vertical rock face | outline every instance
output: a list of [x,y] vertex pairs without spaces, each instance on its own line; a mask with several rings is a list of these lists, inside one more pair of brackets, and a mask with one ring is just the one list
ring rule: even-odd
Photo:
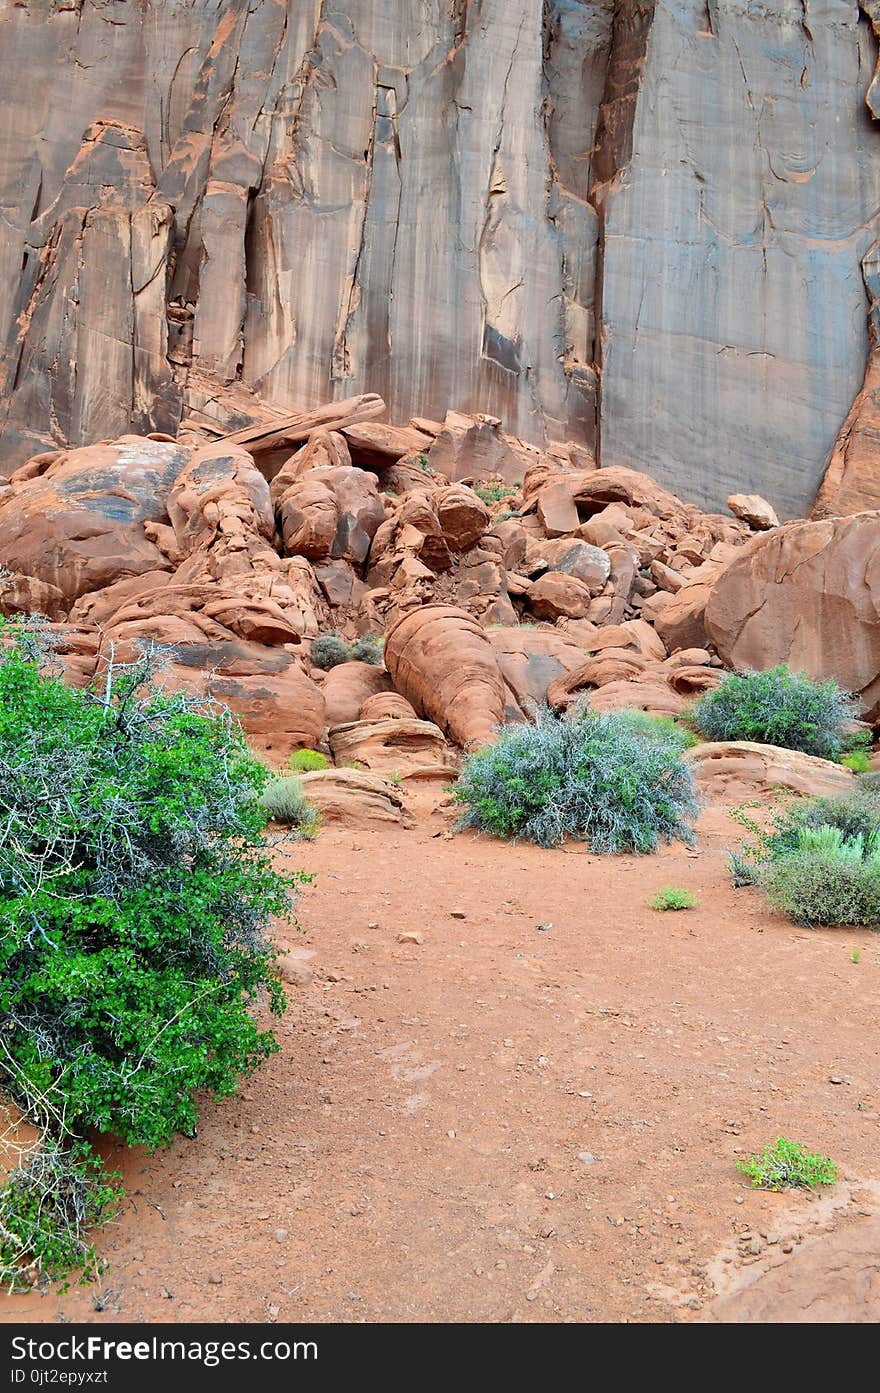
[[868,303],[861,267],[875,239],[880,196],[875,0],[465,0],[0,0],[0,475],[48,443],[72,446],[131,430],[175,430],[187,403],[187,376],[243,383],[291,410],[370,389],[386,397],[392,419],[443,417],[449,407],[501,416],[507,430],[536,443],[569,436],[598,447],[601,463],[645,468],[689,499],[718,506],[730,492],[762,492],[785,514],[807,510],[866,370]]

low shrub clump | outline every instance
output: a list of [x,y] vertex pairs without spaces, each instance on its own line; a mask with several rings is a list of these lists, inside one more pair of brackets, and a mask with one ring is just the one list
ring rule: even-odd
[[672,717],[656,716],[641,710],[624,708],[617,713],[620,719],[636,734],[647,741],[674,745],[682,751],[695,746],[699,739],[685,726]]
[[649,907],[658,911],[681,911],[696,907],[698,903],[698,897],[685,888],[668,885],[661,888],[648,902]]
[[596,853],[653,852],[660,841],[694,841],[690,821],[697,813],[694,781],[676,743],[658,738],[646,740],[618,713],[589,713],[567,721],[543,710],[536,725],[517,724],[502,728],[495,744],[470,756],[454,790],[454,800],[466,809],[460,825],[478,828],[508,839],[525,838],[548,848],[569,839],[587,842]]
[[308,802],[298,773],[272,778],[261,794],[260,805],[271,820],[285,825],[304,838],[312,838],[317,831],[318,821],[317,810]]
[[97,1275],[102,1267],[89,1235],[114,1217],[123,1197],[117,1173],[106,1173],[99,1159],[85,1142],[80,1142],[64,1148],[48,1137],[26,1154],[0,1191],[0,1273],[4,1284],[15,1288],[26,1287],[37,1277],[53,1278],[80,1269],[84,1278]]
[[314,772],[328,768],[329,764],[326,756],[321,752],[310,749],[302,749],[294,752],[289,758],[288,765],[291,772],[298,773]]
[[325,671],[329,670],[338,665],[350,661],[350,646],[340,636],[333,634],[320,635],[313,639],[311,647],[311,661],[313,666]]
[[[42,1148],[3,1192],[0,1279],[18,1280],[6,1260],[23,1233],[31,1197],[46,1176],[47,1157],[66,1171],[84,1226],[110,1204],[97,1160],[90,1162],[86,1137],[93,1128],[133,1145],[160,1146],[196,1128],[198,1093],[227,1096],[278,1047],[254,1015],[261,1001],[277,1014],[285,1006],[266,929],[272,917],[290,918],[300,874],[280,874],[262,837],[266,819],[258,799],[269,773],[253,759],[230,712],[155,688],[150,660],[108,668],[94,686],[79,691],[41,670],[41,654],[27,625],[5,625],[0,666],[0,1087],[44,1136]],[[50,1222],[51,1204],[69,1204],[56,1185],[39,1205],[39,1222]],[[46,1248],[29,1255],[48,1272],[57,1268]]]
[[311,643],[311,659],[313,666],[325,671],[343,663],[351,661],[359,661],[379,666],[383,661],[383,635],[364,635],[351,645],[336,634],[318,635]]
[[735,885],[756,884],[763,889],[771,906],[788,914],[794,922],[810,927],[840,925],[880,927],[880,793],[860,788],[843,798],[817,797],[790,805],[777,814],[766,831],[740,813],[737,818],[755,834],[755,840],[729,856]]
[[488,506],[516,495],[516,489],[501,482],[495,482],[484,484],[474,484],[473,490],[481,500]]
[[854,712],[850,698],[833,680],[814,682],[802,673],[794,673],[782,665],[765,672],[728,673],[717,688],[703,696],[694,708],[693,719],[696,727],[708,741],[740,740],[771,744],[830,759],[838,759],[845,747],[845,729]]
[[838,1168],[830,1158],[808,1152],[802,1144],[791,1142],[780,1136],[772,1148],[766,1147],[761,1154],[736,1163],[737,1170],[750,1177],[753,1187],[777,1191],[800,1188],[812,1189],[819,1185],[830,1185],[835,1183],[838,1177]]
[[865,774],[870,772],[872,768],[869,755],[864,749],[856,749],[841,756],[840,763],[857,774]]

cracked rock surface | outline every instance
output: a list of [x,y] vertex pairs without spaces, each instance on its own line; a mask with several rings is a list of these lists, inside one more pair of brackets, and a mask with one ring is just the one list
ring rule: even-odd
[[5,112],[0,135],[0,475],[39,451],[154,430],[174,433],[204,382],[245,385],[284,409],[306,408],[368,389],[386,398],[391,419],[444,418],[448,408],[500,416],[510,434],[540,445],[567,438],[584,442],[604,464],[643,469],[693,503],[717,508],[731,492],[765,494],[783,517],[809,511],[837,436],[862,385],[868,356],[880,184],[876,63],[880,5],[810,0],[337,0],[0,0],[0,60]]

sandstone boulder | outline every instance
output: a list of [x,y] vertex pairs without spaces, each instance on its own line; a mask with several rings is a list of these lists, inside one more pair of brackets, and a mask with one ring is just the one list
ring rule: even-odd
[[335,762],[340,766],[354,764],[376,773],[395,774],[402,777],[427,776],[452,777],[457,771],[457,762],[440,729],[433,723],[416,719],[385,718],[376,720],[359,720],[331,727],[328,738]]
[[0,500],[0,562],[19,577],[31,577],[52,588],[42,594],[56,614],[70,607],[80,595],[98,590],[122,578],[172,568],[162,551],[145,536],[144,523],[166,519],[166,506],[175,480],[189,458],[189,451],[182,446],[131,435],[114,442],[60,452],[43,472],[11,486]]
[[405,824],[408,820],[405,810],[403,793],[396,785],[378,774],[363,770],[340,768],[310,772],[301,776],[302,787],[309,803],[318,810],[321,824],[358,827],[375,822]]
[[339,664],[327,672],[322,685],[325,707],[326,724],[332,727],[359,720],[363,703],[372,696],[392,692],[391,678],[383,668],[359,661],[352,661]]
[[528,592],[527,601],[531,612],[538,618],[553,622],[561,618],[583,618],[589,613],[592,596],[590,588],[582,581],[561,572],[547,571],[532,584]]
[[779,525],[779,519],[774,509],[765,499],[758,495],[733,494],[727,498],[727,506],[733,515],[744,522],[755,531],[771,530]]
[[467,551],[476,544],[489,526],[489,510],[472,489],[459,484],[440,490],[434,497],[433,502],[443,537],[451,553]]
[[820,521],[789,523],[750,542],[711,587],[705,612],[705,630],[726,667],[764,670],[782,662],[815,678],[832,677],[857,697],[862,716],[872,720],[880,716],[880,511]]
[[472,616],[455,606],[428,605],[400,616],[391,624],[386,634],[385,663],[396,690],[408,700],[421,715],[432,720],[458,744],[465,747],[487,743],[504,717],[505,687],[495,652],[487,635]]
[[840,796],[853,788],[856,776],[844,766],[796,751],[745,741],[700,743],[685,752],[685,758],[691,765],[700,790],[712,802],[734,805],[755,797],[764,797],[780,790],[807,796]]
[[488,636],[494,649],[506,685],[510,693],[512,714],[527,713],[546,701],[550,684],[582,664],[584,657],[583,648],[557,630],[520,626],[489,629]]
[[402,720],[417,719],[416,712],[410,703],[403,697],[392,691],[379,692],[367,697],[360,708],[359,719],[367,721],[374,721],[387,719]]
[[248,452],[242,446],[217,443],[197,449],[177,475],[168,498],[168,512],[180,550],[185,557],[218,541],[226,548],[246,547],[249,537],[272,540],[274,532],[274,517],[268,485]]

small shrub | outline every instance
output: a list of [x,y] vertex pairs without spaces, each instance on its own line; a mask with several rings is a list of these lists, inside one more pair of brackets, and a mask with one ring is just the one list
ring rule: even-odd
[[801,834],[804,829],[830,827],[838,829],[845,843],[860,837],[868,849],[880,837],[880,791],[864,787],[860,784],[841,798],[816,797],[790,803],[776,816],[771,830],[761,835],[765,859],[778,860],[793,851],[805,849]]
[[384,637],[378,633],[361,636],[352,646],[350,652],[351,660],[361,661],[376,666],[382,665],[384,653]]
[[308,802],[298,773],[280,776],[271,780],[261,794],[260,805],[271,820],[288,826],[302,837],[308,839],[316,834],[318,823],[317,810]]
[[97,1275],[102,1266],[88,1237],[90,1230],[102,1227],[115,1213],[123,1197],[117,1173],[106,1173],[99,1158],[83,1140],[65,1148],[48,1139],[34,1147],[11,1174],[0,1192],[0,1282],[13,1290],[28,1288],[35,1280],[63,1277],[73,1270],[81,1270],[84,1279]]
[[806,926],[880,926],[880,856],[876,851],[864,860],[859,843],[845,843],[834,849],[805,849],[792,852],[772,862],[763,874],[761,882],[771,905],[787,914],[794,922]]
[[350,660],[351,655],[349,645],[337,635],[332,634],[318,636],[312,640],[311,651],[311,659],[313,666],[325,671]]
[[870,773],[872,768],[868,754],[863,750],[856,750],[841,756],[840,763],[848,768],[857,774],[863,774]]
[[510,520],[519,520],[522,515],[519,511],[504,510],[495,517],[493,525],[497,525]]
[[680,911],[696,907],[699,899],[691,892],[684,888],[668,885],[661,888],[648,902],[649,907],[658,911]]
[[808,1153],[804,1146],[779,1137],[773,1148],[766,1147],[760,1156],[753,1155],[746,1161],[738,1161],[735,1166],[738,1171],[749,1176],[754,1187],[777,1191],[800,1188],[811,1189],[818,1185],[830,1185],[836,1182],[839,1169],[831,1159],[815,1153]]
[[290,771],[296,773],[306,773],[325,769],[329,767],[327,757],[322,753],[312,749],[302,749],[294,752],[290,757],[288,764]]
[[741,740],[767,743],[831,759],[837,759],[843,751],[845,725],[852,715],[852,704],[849,697],[833,680],[814,682],[802,673],[792,673],[783,665],[765,672],[728,673],[717,688],[703,696],[694,709],[693,720],[705,739],[718,741]]
[[569,838],[587,842],[596,853],[653,852],[661,840],[694,840],[688,820],[696,815],[697,807],[693,777],[673,742],[643,739],[619,713],[587,713],[570,722],[543,710],[534,726],[522,724],[502,727],[496,744],[469,757],[454,791],[454,800],[466,809],[460,825],[479,828],[505,838],[524,837],[548,848]]
[[658,742],[662,744],[673,744],[682,751],[694,747],[699,741],[691,731],[671,717],[656,716],[642,710],[623,708],[617,714],[634,733],[649,742]]
[[787,913],[795,922],[808,926],[831,925],[880,926],[880,793],[860,786],[842,798],[818,797],[791,803],[778,813],[769,829],[763,829],[740,808],[731,814],[756,837],[737,852],[727,852],[735,885],[759,884],[773,907]]
[[326,671],[345,662],[358,661],[379,666],[383,661],[384,636],[377,634],[364,635],[351,645],[336,634],[319,635],[312,641],[311,658],[313,666]]
[[514,497],[516,492],[514,488],[501,482],[495,482],[486,484],[475,484],[472,489],[482,501],[488,506],[507,498]]

